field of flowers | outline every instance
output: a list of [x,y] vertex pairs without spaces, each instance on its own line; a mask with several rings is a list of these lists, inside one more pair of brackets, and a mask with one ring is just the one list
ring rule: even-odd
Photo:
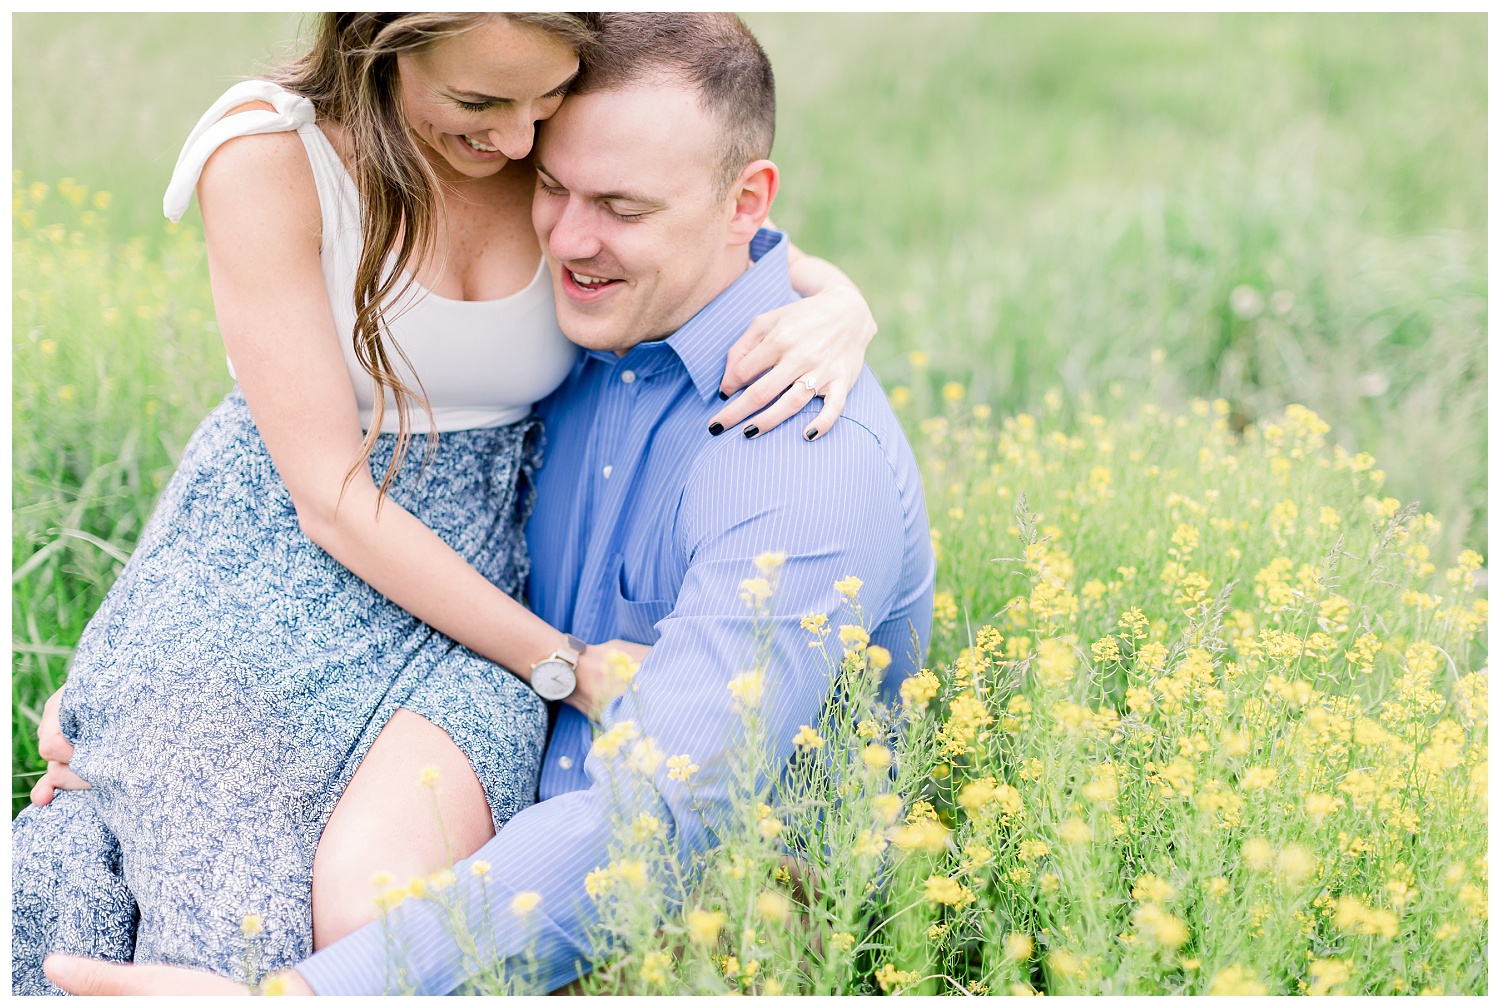
[[[861,280],[883,325],[871,355],[921,459],[938,563],[938,604],[928,665],[888,706],[872,690],[886,657],[860,637],[857,579],[843,582],[847,607],[805,621],[845,701],[799,731],[792,768],[766,766],[757,744],[758,668],[735,682],[747,736],[725,843],[699,865],[668,858],[659,821],[620,822],[615,858],[591,876],[606,948],[583,987],[597,993],[1487,993],[1487,851],[1486,344],[1483,33],[1456,19],[802,19],[751,18],[777,63],[784,103],[777,155],[789,174],[777,221]],[[64,679],[74,643],[125,561],[192,428],[228,388],[197,227],[157,224],[154,206],[178,139],[235,66],[211,68],[213,22],[18,16],[16,159],[13,181],[13,813],[40,769],[33,733],[42,702]],[[50,110],[49,65],[161,104]],[[49,57],[48,31],[74,21],[99,50],[76,64]],[[287,19],[246,16],[235,45],[284,36]],[[775,554],[751,578],[750,603],[774,608]],[[152,72],[123,73],[107,59],[148,46]],[[475,989],[525,989],[527,978],[494,968]],[[201,60],[178,87],[161,47]],[[671,754],[673,772],[692,777],[692,754]],[[622,775],[638,740],[617,738]]]
[[[1439,568],[1429,551],[1435,519],[1380,493],[1384,477],[1371,458],[1324,445],[1327,424],[1302,407],[1235,435],[1224,403],[1195,402],[1188,416],[1145,408],[1126,420],[1050,409],[997,422],[950,385],[947,414],[918,421],[942,579],[932,668],[905,682],[898,704],[880,705],[871,676],[890,661],[858,628],[858,581],[844,583],[848,612],[808,615],[810,642],[826,649],[843,703],[797,733],[800,758],[786,774],[755,760],[760,669],[735,681],[747,732],[736,815],[719,850],[688,872],[665,853],[659,821],[620,823],[616,858],[590,878],[610,939],[629,951],[603,962],[587,984],[596,993],[756,993],[1473,994],[1487,991],[1487,603],[1473,583],[1483,558],[1469,551]],[[773,606],[753,582],[746,603]]]

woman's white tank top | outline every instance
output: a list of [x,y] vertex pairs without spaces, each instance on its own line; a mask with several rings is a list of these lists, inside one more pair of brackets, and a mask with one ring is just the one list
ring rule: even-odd
[[[386,311],[386,337],[404,352],[412,367],[408,369],[391,353],[392,366],[415,389],[414,371],[430,402],[437,432],[493,427],[525,419],[534,403],[554,390],[570,372],[579,351],[558,329],[548,270],[541,262],[529,285],[517,293],[497,300],[465,301],[442,297],[415,284]],[[184,144],[164,199],[164,214],[175,222],[186,212],[205,162],[224,141],[247,135],[295,130],[301,138],[311,162],[322,218],[321,261],[332,312],[355,390],[362,426],[368,430],[373,414],[373,382],[355,358],[353,343],[355,277],[361,250],[360,205],[356,185],[326,136],[316,124],[312,101],[267,81],[244,81],[230,88],[202,117]],[[388,396],[381,431],[398,430],[394,399]],[[426,414],[419,407],[409,411],[412,432],[429,432]],[[226,116],[229,109],[253,101],[270,102],[276,111],[253,109]]]

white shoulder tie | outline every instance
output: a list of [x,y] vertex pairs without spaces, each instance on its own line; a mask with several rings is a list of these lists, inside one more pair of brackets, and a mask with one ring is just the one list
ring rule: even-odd
[[[237,137],[274,132],[299,131],[314,124],[316,116],[314,105],[308,98],[293,93],[271,82],[251,80],[234,85],[204,113],[188,137],[179,156],[163,200],[164,213],[173,222],[179,221],[187,210],[206,161],[222,143]],[[226,117],[225,113],[233,107],[257,100],[271,103],[276,110],[251,109]]]

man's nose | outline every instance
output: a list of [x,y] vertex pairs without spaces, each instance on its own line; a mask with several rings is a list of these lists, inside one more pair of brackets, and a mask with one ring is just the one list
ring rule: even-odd
[[602,246],[590,223],[591,217],[587,203],[570,197],[566,199],[548,237],[549,249],[553,257],[561,262],[586,260],[598,255]]

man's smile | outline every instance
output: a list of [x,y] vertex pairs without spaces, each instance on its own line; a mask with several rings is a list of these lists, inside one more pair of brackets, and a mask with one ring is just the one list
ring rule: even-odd
[[570,300],[585,303],[597,300],[605,296],[607,291],[624,283],[624,281],[616,278],[601,277],[575,271],[564,266],[561,271],[561,287]]

